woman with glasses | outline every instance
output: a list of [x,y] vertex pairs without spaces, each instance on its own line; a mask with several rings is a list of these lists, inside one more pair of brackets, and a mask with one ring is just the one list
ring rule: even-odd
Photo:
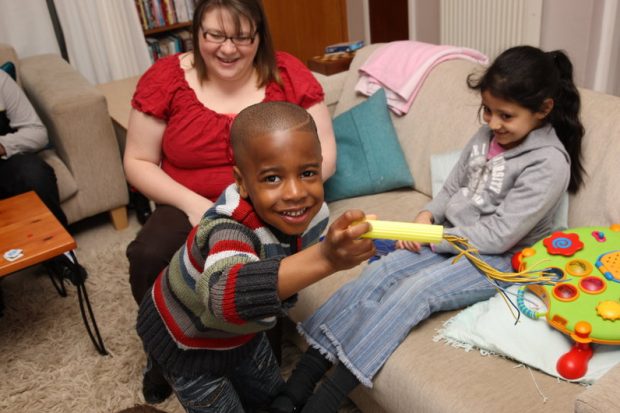
[[[261,0],[203,0],[197,2],[192,22],[193,52],[182,53],[160,59],[141,77],[133,97],[124,158],[125,171],[130,184],[156,203],[157,207],[127,249],[131,289],[138,305],[160,271],[167,266],[171,258],[206,211],[233,180],[232,168],[233,160],[229,136],[230,126],[236,114],[246,107],[262,101],[287,101],[300,105],[310,113],[316,123],[322,147],[324,181],[335,172],[336,149],[333,131],[322,88],[306,67],[290,54],[275,52]],[[151,366],[144,377],[143,392],[147,402],[154,403],[164,401],[172,390],[159,374],[157,366]]]

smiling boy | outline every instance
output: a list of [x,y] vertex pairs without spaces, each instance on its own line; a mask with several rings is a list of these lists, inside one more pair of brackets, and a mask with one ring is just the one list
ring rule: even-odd
[[151,361],[159,365],[183,406],[190,412],[225,411],[242,411],[266,405],[283,385],[278,366],[265,334],[294,302],[299,290],[337,271],[352,267],[374,255],[373,241],[358,238],[370,229],[367,223],[353,224],[364,219],[363,211],[348,211],[334,221],[322,242],[316,242],[327,225],[328,210],[324,200],[321,172],[321,149],[313,119],[304,109],[286,102],[267,102],[248,107],[236,117],[231,130],[231,142],[235,159],[235,184],[230,185],[190,234],[185,245],[175,254],[169,266],[158,277],[150,294],[146,295],[140,307],[137,329]]

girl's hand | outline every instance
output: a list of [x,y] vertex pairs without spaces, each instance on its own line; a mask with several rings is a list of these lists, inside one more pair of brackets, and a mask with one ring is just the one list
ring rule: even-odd
[[[406,241],[398,240],[395,244],[395,248],[400,249],[405,249],[414,252],[419,252],[422,246],[427,244],[414,241]],[[428,211],[424,210],[419,212],[413,222],[418,224],[431,225],[433,224],[433,219],[432,214]]]
[[370,231],[370,224],[362,221],[367,218],[361,210],[348,210],[334,221],[330,226],[324,240],[321,243],[321,252],[333,268],[335,272],[353,267],[375,255],[375,245],[371,239],[364,239],[358,238],[363,234]]

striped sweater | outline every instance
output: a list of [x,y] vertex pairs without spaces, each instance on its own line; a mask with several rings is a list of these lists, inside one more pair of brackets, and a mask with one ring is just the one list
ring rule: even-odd
[[328,211],[325,203],[302,236],[290,236],[264,224],[256,214],[251,204],[239,196],[236,184],[231,184],[212,207],[206,212],[199,225],[192,230],[186,242],[173,257],[169,265],[157,278],[150,294],[146,295],[140,307],[137,329],[147,352],[163,367],[185,377],[195,376],[206,369],[215,373],[224,372],[253,351],[257,333],[267,330],[275,325],[277,316],[283,314],[283,309],[293,304],[296,297],[281,302],[277,294],[277,278],[281,259],[315,243],[327,225]]

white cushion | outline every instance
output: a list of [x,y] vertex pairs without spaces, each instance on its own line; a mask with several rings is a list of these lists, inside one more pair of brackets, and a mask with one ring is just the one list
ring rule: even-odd
[[[490,352],[504,356],[535,368],[553,376],[560,377],[556,369],[556,364],[559,358],[571,349],[573,342],[568,336],[549,326],[544,318],[535,320],[522,315],[517,324],[505,300],[498,294],[490,299],[474,304],[447,321],[436,337],[437,340],[443,340],[468,350],[475,348],[480,349],[482,353]],[[594,351],[585,376],[574,381],[586,383],[593,383],[615,365],[620,362],[620,346],[591,344]],[[528,307],[538,306],[544,310],[544,305],[536,296],[528,292],[525,296],[529,302]],[[516,303],[515,293],[518,287],[513,286],[508,289],[511,300]]]

